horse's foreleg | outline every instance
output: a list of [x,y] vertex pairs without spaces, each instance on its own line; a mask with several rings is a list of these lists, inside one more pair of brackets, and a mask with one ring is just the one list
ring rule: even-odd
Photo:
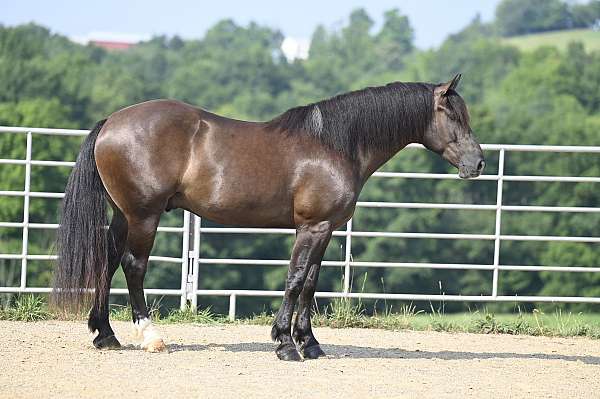
[[315,225],[298,227],[297,236],[293,249],[286,284],[285,294],[281,306],[274,323],[271,334],[272,339],[281,342],[276,351],[278,359],[297,361],[302,360],[291,337],[291,324],[294,307],[297,299],[305,283],[309,269],[313,265],[320,263],[332,233],[330,222],[322,222]]
[[129,229],[127,241],[127,248],[123,257],[122,263],[128,287],[132,309],[132,317],[136,334],[142,340],[141,347],[147,351],[152,352],[166,351],[166,347],[161,337],[152,324],[146,305],[143,288],[143,282],[147,267],[148,260],[154,241],[157,225],[158,227],[159,216],[154,216],[141,220],[129,219]]
[[108,268],[106,289],[102,292],[96,292],[93,305],[88,320],[88,327],[92,333],[98,330],[98,334],[93,341],[94,346],[99,349],[117,348],[121,345],[116,338],[109,322],[109,292],[112,278],[119,265],[121,258],[123,254],[127,235],[127,222],[124,216],[119,210],[115,208],[108,233]]
[[309,359],[315,359],[325,354],[320,347],[319,343],[314,336],[311,326],[311,313],[312,303],[316,289],[321,265],[320,261],[311,266],[303,288],[299,296],[299,301],[298,310],[294,326],[293,337],[299,348],[304,358]]

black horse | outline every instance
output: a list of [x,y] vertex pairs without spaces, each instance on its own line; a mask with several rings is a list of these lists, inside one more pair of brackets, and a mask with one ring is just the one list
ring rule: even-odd
[[[360,190],[373,172],[409,143],[421,143],[459,169],[460,178],[478,177],[484,166],[482,151],[471,131],[466,106],[455,90],[460,74],[448,82],[440,84],[398,82],[348,93],[315,103],[294,108],[267,122],[250,122],[228,119],[178,101],[156,100],[134,105],[119,111],[97,124],[84,143],[67,185],[62,210],[61,226],[58,232],[58,263],[55,275],[55,302],[61,306],[81,304],[88,293],[93,292],[88,325],[91,331],[99,331],[93,343],[98,349],[120,346],[109,323],[108,298],[111,279],[121,263],[129,289],[134,324],[142,339],[142,347],[150,352],[166,350],[165,344],[150,322],[143,291],[143,280],[161,214],[166,210],[182,208],[218,223],[241,226],[295,228],[297,232],[289,266],[285,295],[272,329],[271,337],[280,343],[275,352],[283,360],[320,357],[323,353],[311,329],[311,307],[323,255],[333,231],[352,217]],[[107,203],[112,207],[113,214],[109,229],[105,230]],[[292,317],[296,301],[299,305],[292,336]]]

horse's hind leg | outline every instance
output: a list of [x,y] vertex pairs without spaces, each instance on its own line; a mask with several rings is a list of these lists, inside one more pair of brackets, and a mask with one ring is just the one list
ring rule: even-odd
[[314,336],[311,326],[311,310],[320,270],[320,262],[317,264],[313,264],[310,269],[303,288],[299,296],[299,300],[298,311],[294,325],[293,336],[302,354],[305,359],[315,359],[325,354],[320,347],[319,343]]
[[145,300],[143,288],[143,282],[147,267],[148,260],[154,241],[160,214],[147,216],[143,218],[134,217],[128,218],[128,226],[127,247],[122,259],[122,263],[128,287],[132,309],[132,317],[136,333],[142,340],[141,347],[147,351],[152,352],[159,352],[167,349],[162,339],[151,323]]
[[108,265],[106,289],[102,292],[96,291],[94,301],[88,320],[88,326],[91,332],[99,331],[93,342],[94,346],[99,349],[117,348],[121,345],[116,338],[109,322],[109,292],[112,278],[119,265],[124,250],[127,233],[127,222],[124,216],[120,210],[113,206],[113,215],[108,232]]

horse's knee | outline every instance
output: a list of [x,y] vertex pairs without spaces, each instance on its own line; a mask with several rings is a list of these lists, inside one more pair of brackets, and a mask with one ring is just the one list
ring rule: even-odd
[[288,281],[288,287],[287,294],[293,298],[297,298],[300,294],[302,290],[303,282],[298,279],[293,279],[295,280]]
[[318,223],[313,226],[311,226],[311,232],[319,236],[327,236],[332,230],[332,226],[331,222],[327,221],[323,221]]
[[331,223],[328,221],[323,221],[318,223],[312,224],[303,225],[298,229],[300,234],[311,237],[314,241],[318,242],[328,238],[331,233],[333,228]]

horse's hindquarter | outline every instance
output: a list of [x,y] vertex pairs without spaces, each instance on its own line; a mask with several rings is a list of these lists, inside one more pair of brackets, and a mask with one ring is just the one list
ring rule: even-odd
[[104,185],[113,202],[127,215],[139,214],[141,217],[145,214],[164,210],[169,199],[176,191],[188,161],[189,146],[194,133],[198,129],[200,121],[199,111],[193,107],[177,101],[165,100],[154,100],[129,107],[119,111],[110,116],[101,131],[95,145],[95,156],[98,170]]
[[327,151],[320,145],[303,137],[296,137],[265,129],[264,124],[235,121],[211,115],[204,119],[206,128],[195,136],[188,166],[180,190],[182,195],[181,206],[203,217],[223,224],[243,226],[292,227],[303,221],[298,219],[322,219],[355,199],[349,195],[348,182],[340,183],[349,177],[341,168],[340,161],[326,155]]

